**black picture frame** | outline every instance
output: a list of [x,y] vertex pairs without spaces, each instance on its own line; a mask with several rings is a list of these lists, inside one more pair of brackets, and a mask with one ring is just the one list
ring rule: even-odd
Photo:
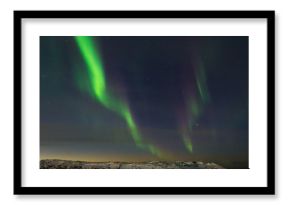
[[[136,195],[142,195],[146,194],[155,195],[171,195],[212,194],[216,195],[223,194],[233,194],[237,195],[246,194],[250,195],[257,194],[264,195],[275,194],[275,11],[14,11],[14,194],[21,195],[28,195],[32,194],[37,195],[43,195],[52,194],[56,195],[97,194],[106,195],[110,194],[119,195],[125,194]],[[21,91],[22,82],[21,81],[22,71],[21,64],[22,60],[21,55],[21,41],[22,35],[21,33],[22,19],[37,18],[43,19],[50,18],[144,18],[142,19],[151,18],[220,18],[225,19],[229,18],[240,19],[267,19],[267,152],[267,187],[22,187],[22,162],[21,158],[22,154],[21,148],[22,140],[21,129],[22,131],[22,98],[23,94]]]

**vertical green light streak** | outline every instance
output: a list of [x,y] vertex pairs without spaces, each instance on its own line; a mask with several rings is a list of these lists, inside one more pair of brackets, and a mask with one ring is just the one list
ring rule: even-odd
[[209,96],[207,87],[206,78],[205,70],[202,62],[200,62],[199,66],[196,72],[196,81],[198,89],[201,99],[203,103],[207,103],[209,100]]
[[186,101],[187,120],[187,121],[186,125],[182,125],[180,129],[181,129],[181,132],[184,145],[187,150],[191,153],[193,152],[193,146],[192,141],[190,137],[190,133],[192,133],[192,126],[196,124],[202,113],[203,113],[204,107],[209,101],[210,99],[208,89],[207,90],[206,75],[205,70],[202,62],[200,61],[197,68],[196,67],[195,76],[196,88],[198,95],[189,94]]
[[187,135],[183,135],[183,140],[185,147],[186,148],[188,152],[192,153],[193,151],[193,147],[190,137]]
[[101,103],[105,107],[110,110],[115,112],[122,117],[125,121],[130,131],[132,137],[137,147],[148,150],[152,154],[159,156],[161,155],[160,151],[154,146],[150,144],[144,144],[141,135],[131,113],[128,105],[124,102],[112,95],[110,93],[107,87],[106,82],[104,69],[101,57],[99,50],[95,47],[95,43],[91,37],[85,36],[76,36],[75,40],[79,48],[83,58],[87,66],[88,75],[90,83],[90,90],[92,90],[93,95],[97,101]]

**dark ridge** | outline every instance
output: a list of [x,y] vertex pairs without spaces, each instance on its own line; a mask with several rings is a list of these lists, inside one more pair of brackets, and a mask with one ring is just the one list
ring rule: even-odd
[[159,161],[137,162],[97,162],[75,161],[69,160],[51,159],[40,160],[40,169],[224,169],[224,167],[214,163],[206,163],[198,161],[173,161],[175,162],[167,161]]

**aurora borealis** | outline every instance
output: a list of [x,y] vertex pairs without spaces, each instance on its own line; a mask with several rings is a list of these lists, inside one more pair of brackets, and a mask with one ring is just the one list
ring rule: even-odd
[[88,71],[89,81],[90,81],[88,89],[90,88],[93,92],[94,97],[103,105],[109,109],[114,111],[124,118],[127,124],[134,141],[137,146],[141,148],[148,149],[152,154],[160,156],[159,151],[153,145],[149,144],[144,144],[136,124],[129,109],[128,105],[118,99],[113,97],[108,90],[106,85],[103,65],[100,54],[97,47],[91,37],[84,36],[74,37],[79,46],[80,50],[87,65]]
[[248,168],[248,37],[239,36],[233,37],[197,37],[131,36],[91,37],[87,36],[65,37],[51,36],[49,37],[40,37],[40,81],[41,85],[40,98],[40,154],[42,159],[51,158],[94,161],[108,161],[189,160],[210,161],[219,163],[228,168]]

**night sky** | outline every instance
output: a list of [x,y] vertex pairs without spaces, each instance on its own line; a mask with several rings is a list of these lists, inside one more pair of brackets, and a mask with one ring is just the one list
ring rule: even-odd
[[248,37],[244,36],[207,37],[189,36],[134,36],[78,37],[42,36],[40,40],[40,155],[42,160],[47,158],[94,161],[123,161],[176,160],[183,161],[187,160],[211,162],[219,163],[227,168],[248,168]]

